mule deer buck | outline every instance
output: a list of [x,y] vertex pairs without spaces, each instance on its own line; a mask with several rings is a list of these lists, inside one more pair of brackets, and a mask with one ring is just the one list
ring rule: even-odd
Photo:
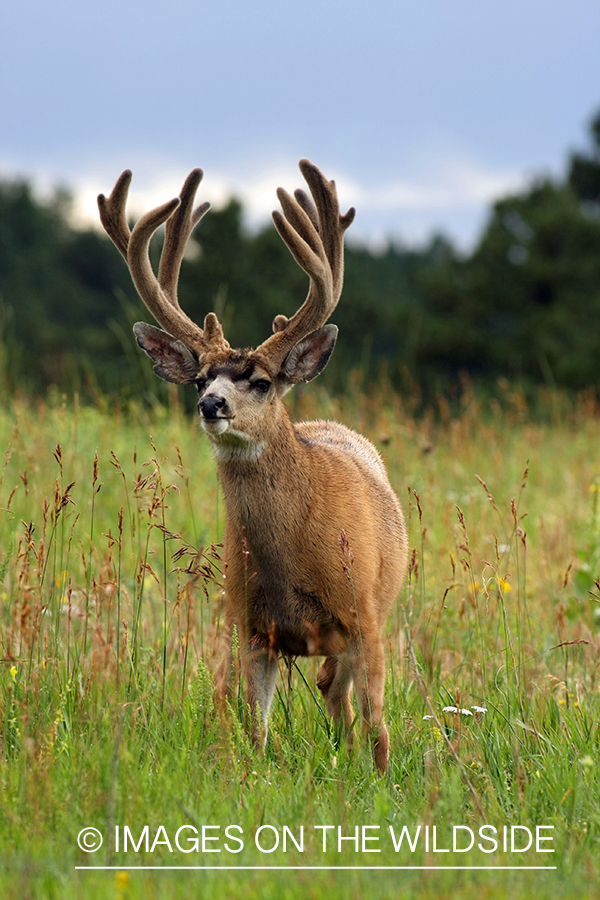
[[[354,719],[349,695],[354,682],[366,732],[373,737],[375,765],[383,772],[388,763],[389,739],[383,716],[385,665],[382,631],[406,569],[407,543],[402,513],[376,449],[364,438],[341,425],[323,420],[292,424],[281,398],[294,384],[312,381],[328,363],[337,337],[338,327],[327,323],[343,291],[343,234],[354,219],[354,209],[341,216],[335,186],[308,160],[299,161],[311,196],[300,189],[292,196],[280,188],[277,193],[283,212],[273,213],[275,225],[294,258],[310,278],[309,295],[291,319],[279,314],[273,324],[273,334],[254,350],[230,348],[215,313],[207,313],[202,329],[183,312],[176,296],[179,272],[189,234],[210,207],[206,202],[193,211],[194,197],[203,173],[197,168],[187,177],[180,196],[144,215],[130,233],[124,209],[132,172],[124,171],[110,196],[97,198],[103,227],[126,260],[139,295],[163,330],[140,322],[133,327],[137,341],[154,362],[155,374],[170,382],[197,385],[201,426],[213,445],[227,509],[224,555],[226,652],[217,674],[217,690],[223,701],[230,690],[233,634],[237,628],[256,745],[264,745],[280,655],[288,657],[322,655],[326,657],[316,679],[330,715],[350,730]],[[153,232],[165,222],[166,234],[157,277],[150,266],[148,247]]]

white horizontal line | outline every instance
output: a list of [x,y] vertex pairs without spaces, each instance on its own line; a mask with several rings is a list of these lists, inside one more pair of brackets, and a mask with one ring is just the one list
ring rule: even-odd
[[494,872],[502,870],[556,870],[558,866],[446,866],[442,865],[436,866],[221,866],[148,866],[120,865],[115,866],[75,866],[76,870],[197,870],[330,870],[367,870],[371,871],[406,870],[487,870]]

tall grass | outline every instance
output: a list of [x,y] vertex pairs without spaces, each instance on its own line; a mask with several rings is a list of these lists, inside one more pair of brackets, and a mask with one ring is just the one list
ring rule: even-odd
[[[220,546],[222,520],[215,466],[194,421],[174,409],[81,407],[56,396],[45,402],[13,401],[0,410],[4,464],[0,479],[0,567],[2,664],[0,696],[0,885],[7,896],[113,897],[191,896],[199,876],[184,872],[81,872],[75,865],[490,865],[494,871],[427,874],[415,872],[203,872],[202,887],[217,896],[455,896],[592,896],[598,888],[598,720],[600,525],[600,416],[592,398],[542,397],[534,417],[521,395],[507,388],[491,405],[467,390],[455,411],[443,402],[422,416],[389,391],[334,400],[313,390],[293,399],[295,417],[334,416],[378,443],[407,516],[411,545],[410,573],[389,623],[386,720],[390,733],[390,768],[385,778],[375,774],[369,747],[356,740],[354,750],[328,719],[314,688],[318,660],[282,663],[266,754],[256,755],[247,738],[243,697],[224,719],[217,715],[212,694],[222,616]],[[352,841],[323,853],[314,825],[341,827],[346,837],[363,825],[392,828],[465,825],[476,829],[482,824],[554,827],[554,855],[436,854],[422,847],[397,854],[382,836],[379,855],[354,851]],[[308,835],[304,854],[293,847],[262,855],[249,839],[241,853],[197,854],[170,853],[167,843],[123,855],[107,843],[97,854],[83,854],[75,841],[82,827],[95,826],[108,835],[127,824],[138,837],[145,825],[173,836],[179,826],[239,826],[247,837],[263,824]],[[501,872],[507,864],[556,865],[558,870]]]

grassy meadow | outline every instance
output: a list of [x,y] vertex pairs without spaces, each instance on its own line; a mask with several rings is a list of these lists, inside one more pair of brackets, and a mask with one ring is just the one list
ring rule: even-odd
[[[225,514],[209,443],[178,406],[112,408],[107,399],[87,407],[54,393],[45,400],[11,400],[0,409],[0,567],[2,666],[0,677],[0,896],[20,898],[314,898],[582,898],[600,893],[599,691],[600,660],[600,410],[590,395],[572,401],[559,394],[541,395],[532,411],[521,393],[504,385],[494,400],[481,401],[468,389],[455,409],[442,400],[424,416],[383,388],[334,400],[314,386],[289,398],[294,418],[333,417],[373,439],[384,457],[407,518],[412,556],[409,576],[389,621],[386,719],[390,733],[390,768],[385,778],[375,774],[368,746],[360,739],[352,752],[324,714],[315,683],[318,660],[282,661],[266,752],[256,756],[246,737],[243,693],[223,719],[215,709],[213,679],[222,624],[220,544]],[[81,831],[93,827],[104,837],[98,852],[83,852],[96,838]]]

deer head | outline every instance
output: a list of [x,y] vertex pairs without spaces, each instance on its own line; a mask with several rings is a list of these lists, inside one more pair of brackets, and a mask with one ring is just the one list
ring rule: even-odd
[[[310,381],[322,371],[331,356],[337,336],[337,327],[327,323],[339,300],[343,281],[343,236],[355,216],[354,208],[340,216],[335,182],[327,180],[313,163],[305,159],[298,163],[311,192],[296,190],[293,197],[280,187],[277,192],[283,212],[273,212],[274,223],[296,261],[310,277],[310,287],[305,302],[290,319],[278,314],[273,323],[273,334],[254,350],[232,350],[214,313],[208,313],[201,328],[182,311],[177,296],[179,273],[187,240],[210,206],[207,202],[193,209],[194,198],[203,175],[202,169],[194,169],[187,178],[179,196],[144,215],[130,232],[126,217],[126,201],[132,175],[129,169],[122,173],[109,197],[98,196],[101,223],[128,264],[137,291],[161,328],[139,322],[133,327],[138,343],[153,360],[155,373],[166,381],[197,385],[200,396],[199,407],[203,427],[221,453],[253,454],[264,441],[264,411],[272,410],[284,393],[297,383]],[[165,222],[167,227],[157,277],[150,264],[148,248],[154,231]]]

